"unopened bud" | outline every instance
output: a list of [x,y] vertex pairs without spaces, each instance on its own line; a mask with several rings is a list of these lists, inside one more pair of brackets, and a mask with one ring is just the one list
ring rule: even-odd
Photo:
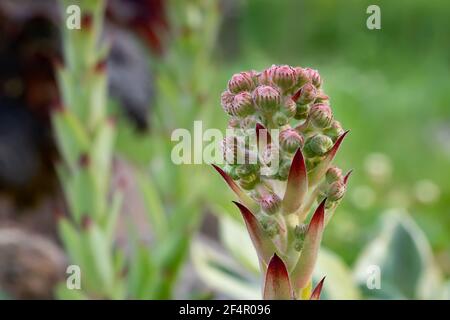
[[236,163],[237,159],[238,151],[238,147],[237,138],[234,136],[228,136],[223,139],[221,146],[223,157],[227,163],[232,164]]
[[231,165],[227,164],[226,164],[223,169],[233,180],[235,180],[239,179],[239,177],[236,171],[236,166]]
[[240,121],[240,128],[244,130],[255,129],[256,124],[258,120],[256,120],[258,119],[254,116],[251,115],[244,118]]
[[303,105],[308,104],[314,101],[316,97],[317,93],[316,87],[310,83],[307,83],[300,89],[296,95],[294,95],[296,102]]
[[235,117],[231,118],[228,122],[228,128],[235,129],[239,128],[240,126],[240,120],[238,118]]
[[266,85],[262,85],[257,87],[253,93],[253,97],[254,101],[258,107],[262,112],[273,112],[279,108],[280,102],[280,93],[275,88]]
[[274,144],[269,144],[262,153],[260,161],[266,166],[271,166],[273,161],[279,161],[280,155],[280,151],[278,147]]
[[230,92],[227,90],[221,94],[221,105],[224,111],[230,115],[233,115],[233,105],[234,95]]
[[295,152],[298,148],[303,146],[304,141],[303,138],[296,130],[290,128],[282,131],[280,133],[279,139],[281,147],[286,151],[290,153],[291,153]]
[[280,208],[281,200],[276,194],[272,193],[273,194],[266,195],[262,197],[260,201],[261,209],[266,213],[270,215],[272,215],[278,212],[279,208]]
[[273,84],[272,80],[274,72],[277,67],[276,65],[272,65],[272,66],[264,70],[259,74],[258,81],[260,85],[271,85]]
[[344,196],[346,189],[346,187],[343,181],[334,181],[330,186],[328,192],[328,199],[331,201],[336,201],[340,199]]
[[291,118],[295,116],[297,107],[296,103],[291,99],[289,97],[283,104],[281,110],[288,118]]
[[254,113],[255,109],[253,104],[253,100],[251,94],[248,92],[244,91],[235,95],[234,98],[232,105],[233,105],[232,112],[237,116],[243,117]]
[[242,73],[234,74],[230,80],[229,79],[228,86],[229,90],[233,93],[238,93],[244,91],[251,91],[254,87],[253,79],[253,75],[252,72],[240,72]]
[[276,125],[280,127],[286,125],[289,121],[289,119],[283,112],[279,111],[272,116],[272,122]]
[[330,127],[325,129],[323,133],[330,137],[334,141],[345,132],[341,125],[339,121],[335,120],[334,119],[331,123]]
[[297,67],[293,70],[295,70],[297,79],[297,87],[300,87],[307,83],[310,80],[309,75],[309,74],[305,68]]
[[303,150],[306,157],[311,157],[322,156],[324,155],[332,148],[333,144],[332,140],[327,136],[321,134],[317,134],[307,139],[306,143],[305,141],[305,146]]
[[303,104],[296,103],[296,113],[294,117],[297,120],[304,120],[308,117],[309,113],[310,107],[308,104],[302,105]]
[[252,173],[250,174],[244,178],[239,179],[239,183],[242,188],[246,190],[252,190],[260,180],[259,178],[259,174],[255,173]]
[[332,183],[336,181],[338,181],[342,179],[342,170],[339,168],[335,166],[333,166],[329,168],[326,173],[326,181],[331,184]]
[[244,178],[248,177],[252,174],[256,173],[257,171],[257,166],[252,164],[243,164],[236,167],[236,173],[240,178]]
[[296,225],[294,230],[294,234],[296,238],[300,239],[304,239],[304,238],[306,234],[306,230],[307,232],[308,227],[307,225],[302,223],[303,224]]
[[265,231],[268,236],[272,238],[272,237],[276,236],[279,232],[279,226],[277,220],[271,216],[264,215],[260,217],[259,221],[263,230]]
[[321,79],[320,75],[318,71],[310,68],[306,68],[306,70],[312,83],[316,88],[320,88],[321,84]]
[[273,83],[280,87],[281,89],[286,90],[290,88],[296,84],[297,80],[297,76],[295,71],[292,67],[285,65],[281,66],[276,66],[273,70],[272,79]]
[[331,109],[327,104],[316,104],[311,107],[310,111],[309,118],[314,126],[318,128],[325,128],[329,127],[333,119],[333,117]]

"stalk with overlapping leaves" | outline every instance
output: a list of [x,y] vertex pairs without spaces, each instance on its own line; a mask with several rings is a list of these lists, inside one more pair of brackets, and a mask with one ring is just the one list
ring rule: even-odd
[[265,275],[263,281],[263,299],[319,299],[324,278],[312,289],[312,274],[317,258],[324,229],[345,193],[350,172],[344,175],[341,169],[331,164],[347,132],[333,116],[328,96],[323,91],[321,78],[318,71],[308,68],[275,65],[261,72],[251,71],[234,74],[221,98],[221,103],[224,110],[230,117],[227,135],[223,142],[224,168],[215,167],[238,197],[240,202],[235,202],[241,213],[254,246],[258,254],[261,272]]

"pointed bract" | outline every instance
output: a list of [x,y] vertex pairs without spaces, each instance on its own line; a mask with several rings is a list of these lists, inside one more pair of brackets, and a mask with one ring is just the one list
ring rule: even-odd
[[263,297],[264,300],[289,300],[293,299],[293,294],[288,272],[284,263],[275,253],[269,263],[265,277]]
[[313,291],[311,295],[310,300],[319,300],[320,298],[321,293],[324,281],[326,277],[323,277],[319,283],[316,286]]
[[328,152],[325,157],[313,170],[308,173],[308,177],[309,185],[310,187],[315,185],[320,182],[321,179],[324,175],[328,169],[336,154],[339,149],[342,142],[345,137],[348,133],[350,131],[347,131],[341,135],[336,141],[333,146]]
[[350,170],[345,176],[343,180],[345,185],[349,184],[348,183],[348,180],[351,175],[353,171],[354,170]]
[[265,233],[260,224],[252,212],[246,207],[240,203],[233,201],[233,202],[239,209],[241,213],[245,223],[251,239],[259,258],[264,264],[266,267],[269,262],[272,256],[275,252],[275,247],[272,241]]
[[306,168],[304,158],[300,147],[296,152],[293,159],[288,176],[287,185],[282,204],[285,213],[289,214],[294,212],[300,207],[305,196],[308,190],[308,180]]
[[314,267],[316,262],[324,228],[324,218],[326,197],[320,204],[316,210],[310,222],[306,232],[303,246],[299,260],[292,273],[292,282],[296,289],[300,289],[304,288],[310,280],[313,272]]
[[238,197],[241,202],[242,202],[252,210],[256,210],[258,207],[257,203],[246,194],[234,181],[230,176],[219,167],[213,164],[212,165],[216,171],[220,174],[228,185],[232,190]]

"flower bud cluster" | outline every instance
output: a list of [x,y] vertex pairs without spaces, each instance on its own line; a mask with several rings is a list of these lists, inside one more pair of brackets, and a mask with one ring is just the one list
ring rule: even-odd
[[[334,119],[328,96],[323,92],[321,75],[316,70],[285,65],[274,65],[260,72],[250,71],[237,73],[231,77],[226,90],[222,93],[221,102],[223,109],[230,117],[228,127],[234,130],[234,136],[256,136],[255,127],[259,124],[271,133],[273,129],[278,129],[278,134],[265,144],[257,146],[256,151],[250,147],[232,146],[233,137],[227,137],[224,142],[224,156],[227,156],[225,169],[228,174],[260,204],[261,211],[267,218],[280,211],[282,194],[274,187],[275,181],[285,182],[288,178],[293,157],[296,151],[301,148],[308,171],[312,170],[322,162],[336,141],[344,132],[340,122]],[[343,196],[345,189],[341,171],[336,168],[330,168],[324,183],[327,183],[326,194],[330,201],[337,201]],[[256,163],[241,163],[235,159],[240,153],[247,154],[257,152]],[[277,169],[269,175],[263,175],[262,168],[275,165]],[[264,222],[271,234],[275,234],[271,219],[265,218]]]

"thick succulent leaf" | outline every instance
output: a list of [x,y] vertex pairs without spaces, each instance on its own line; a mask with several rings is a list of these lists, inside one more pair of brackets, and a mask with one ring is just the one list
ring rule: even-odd
[[430,245],[424,233],[409,215],[402,210],[391,209],[382,216],[382,223],[379,233],[365,248],[356,263],[355,272],[355,277],[365,295],[372,298],[411,299],[439,299],[444,297],[441,284],[442,276],[436,266]]
[[293,295],[288,272],[284,263],[275,253],[270,261],[266,272],[264,288],[263,297],[264,300],[288,300],[293,299]]
[[310,300],[319,300],[320,298],[321,293],[324,281],[326,277],[323,277],[313,290],[313,291],[311,295]]
[[275,247],[272,241],[265,233],[257,219],[249,209],[243,205],[237,202],[234,202],[241,212],[251,239],[260,260],[262,262],[266,265],[268,264],[272,256],[276,252]]
[[328,152],[324,159],[312,170],[308,173],[308,177],[309,185],[310,187],[315,185],[320,182],[320,181],[328,169],[336,154],[339,149],[342,142],[345,137],[348,133],[350,131],[347,131],[341,135],[336,141],[333,146]]
[[287,185],[282,204],[285,213],[292,213],[296,211],[301,205],[308,190],[308,181],[306,168],[304,158],[300,148],[299,148],[295,154],[292,163],[288,176]]
[[237,196],[238,196],[239,200],[252,210],[257,210],[258,206],[256,202],[247,195],[234,181],[230,176],[219,167],[213,164],[212,165],[216,171],[220,174],[228,185]]
[[311,220],[305,236],[305,239],[299,260],[292,273],[292,281],[295,288],[299,290],[303,288],[307,285],[311,278],[318,255],[324,227],[324,218],[326,197],[320,204],[316,210]]

